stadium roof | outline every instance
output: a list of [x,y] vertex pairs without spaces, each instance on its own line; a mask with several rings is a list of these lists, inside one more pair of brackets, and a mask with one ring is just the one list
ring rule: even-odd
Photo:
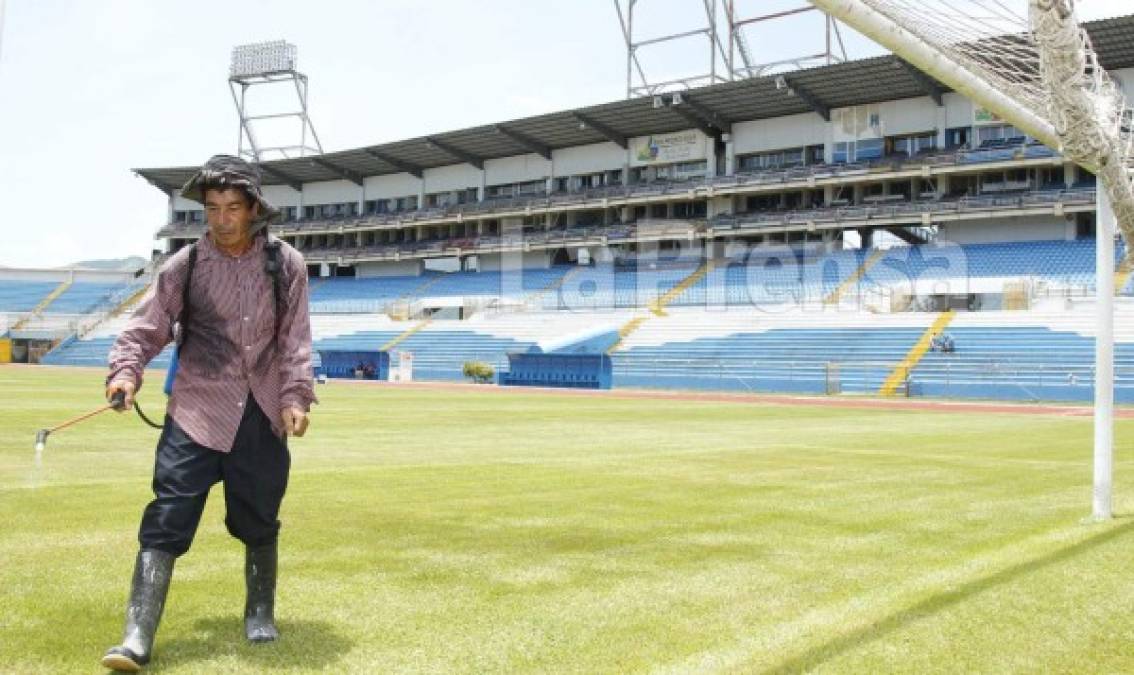
[[[419,176],[424,169],[467,162],[482,169],[484,160],[535,152],[549,158],[552,149],[612,141],[625,147],[629,137],[670,132],[696,127],[711,135],[726,131],[733,122],[763,119],[813,111],[828,119],[830,109],[928,95],[937,99],[950,89],[895,56],[888,55],[781,74],[722,83],[681,92],[684,100],[681,105],[656,107],[648,96],[620,101],[308,157],[262,162],[265,185],[289,185],[300,190],[303,183],[344,179],[361,184],[364,177],[407,172]],[[1134,14],[1085,23],[1103,67],[1109,70],[1134,66]],[[165,192],[179,189],[198,167],[167,168],[135,169],[136,173]]]

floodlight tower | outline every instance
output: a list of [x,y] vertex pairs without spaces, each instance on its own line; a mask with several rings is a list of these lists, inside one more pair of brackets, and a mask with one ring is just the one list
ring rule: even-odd
[[[739,16],[736,0],[688,0],[703,8],[705,22],[684,26],[685,30],[644,39],[636,35],[636,11],[639,23],[642,18],[640,6],[644,0],[613,0],[627,52],[626,63],[627,98],[658,95],[716,83],[846,61],[846,54],[838,26],[833,18],[824,14],[825,30],[823,52],[790,56],[784,59],[761,63],[756,61],[745,33],[745,29],[766,28],[774,29],[789,17],[819,11],[812,5],[804,5],[786,10],[743,17]],[[688,46],[690,38],[707,40],[708,49],[704,69],[692,76],[663,80],[648,75],[639,56],[641,49],[647,47],[657,50],[680,41]],[[650,18],[672,14],[672,3],[655,2],[645,3],[657,13]],[[688,61],[701,60],[703,56],[694,56]]]
[[[322,154],[323,150],[308,113],[308,78],[297,70],[297,47],[282,40],[236,46],[233,50],[230,70],[229,85],[240,120],[238,143],[238,155],[256,162],[271,159],[269,155],[274,153],[283,158]],[[246,102],[248,91],[252,86],[278,84],[292,83],[298,97],[299,109],[278,111],[267,114],[250,115]],[[298,118],[301,125],[298,144],[264,147],[259,144],[253,129],[253,123],[263,119]]]
[[[745,34],[745,27],[761,28],[769,26],[774,29],[774,23],[785,18],[820,10],[809,4],[782,11],[755,15],[742,18],[737,16],[736,0],[724,0],[729,29],[730,43],[728,62],[732,75],[737,78],[754,77],[792,70],[799,70],[846,61],[846,52],[838,25],[834,17],[823,13],[824,31],[823,51],[809,54],[788,55],[783,59],[766,62],[757,62],[751,52]],[[740,57],[741,64],[736,63],[736,56]]]

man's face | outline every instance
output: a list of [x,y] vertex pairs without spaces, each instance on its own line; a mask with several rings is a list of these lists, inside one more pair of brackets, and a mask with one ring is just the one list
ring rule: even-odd
[[233,188],[223,190],[209,189],[205,191],[205,209],[207,222],[215,243],[222,249],[238,248],[251,238],[250,232],[252,223],[257,214],[257,204],[248,198],[242,190]]

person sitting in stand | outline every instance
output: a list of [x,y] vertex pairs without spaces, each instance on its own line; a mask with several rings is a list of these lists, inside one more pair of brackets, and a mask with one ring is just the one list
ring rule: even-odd
[[941,333],[941,351],[944,353],[954,353],[956,348],[954,339],[949,333]]

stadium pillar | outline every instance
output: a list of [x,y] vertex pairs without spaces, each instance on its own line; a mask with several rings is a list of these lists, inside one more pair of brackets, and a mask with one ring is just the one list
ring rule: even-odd
[[479,169],[479,183],[477,187],[477,202],[484,202],[486,194],[486,171],[483,169]]
[[1114,422],[1114,310],[1115,276],[1113,272],[1115,261],[1115,216],[1105,189],[1100,185],[1096,193],[1096,338],[1093,493],[1092,515],[1095,520],[1109,520],[1112,516],[1112,489]]
[[940,150],[944,149],[946,144],[946,132],[948,124],[947,117],[947,108],[943,105],[935,107],[936,121],[936,148]]
[[710,219],[719,215],[733,213],[733,197],[728,196],[724,197],[712,197],[707,200],[707,217]]
[[727,135],[727,139],[725,142],[725,152],[724,175],[731,176],[735,174],[736,167],[735,146],[732,134],[731,133]]
[[1063,165],[1064,175],[1064,182],[1065,188],[1070,189],[1073,185],[1075,181],[1075,173],[1076,165],[1069,162]]
[[522,272],[524,265],[524,252],[522,243],[523,233],[523,218],[505,218],[500,221],[501,235],[501,240],[505,242],[510,241],[521,242],[520,246],[512,248],[506,248],[501,252],[500,261],[500,295],[506,297],[523,297]]
[[861,241],[860,245],[862,249],[868,249],[871,247],[872,243],[873,228],[867,227],[857,228]]
[[828,184],[823,187],[824,196],[823,199],[825,206],[830,206],[834,199],[835,189],[833,185]]
[[826,122],[824,125],[824,162],[828,164],[833,163],[834,141],[835,127],[833,122]]
[[717,176],[717,164],[716,141],[715,137],[707,137],[705,141],[706,151],[706,177],[711,178]]

